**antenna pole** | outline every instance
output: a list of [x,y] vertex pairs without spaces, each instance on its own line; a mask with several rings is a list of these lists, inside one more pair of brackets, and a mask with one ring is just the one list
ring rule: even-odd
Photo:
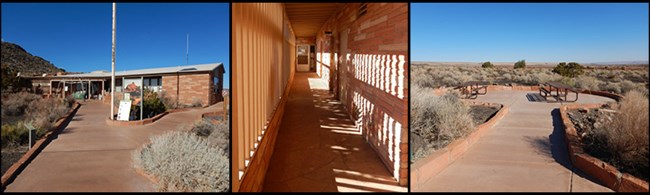
[[189,63],[189,33],[187,33],[187,39],[186,44],[187,42],[186,53],[186,65],[190,64]]

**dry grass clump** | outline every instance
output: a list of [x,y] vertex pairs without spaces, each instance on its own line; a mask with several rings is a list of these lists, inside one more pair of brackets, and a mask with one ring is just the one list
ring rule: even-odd
[[411,108],[410,112],[411,132],[420,139],[422,140],[421,147],[415,148],[414,153],[413,161],[423,157],[436,150],[445,146],[455,139],[466,135],[474,129],[474,123],[470,111],[470,107],[461,101],[457,93],[448,93],[442,96],[435,96],[427,91],[416,87],[412,91]]
[[135,167],[143,170],[158,179],[157,186],[158,191],[165,192],[224,192],[228,191],[230,187],[229,156],[229,132],[227,123],[219,124],[213,124],[206,120],[203,120],[195,124],[191,131],[174,131],[155,137],[151,137],[151,143],[144,145],[141,149],[134,151],[132,155],[134,160]]
[[13,93],[3,94],[2,99],[2,146],[17,145],[22,145],[27,143],[28,139],[28,129],[23,125],[31,123],[37,130],[36,135],[37,139],[46,133],[52,127],[56,120],[62,117],[69,111],[72,104],[70,102],[74,103],[74,98],[71,102],[67,99],[57,99],[53,98],[47,99],[42,98],[38,95],[25,92]]
[[648,180],[648,172],[649,160],[648,156],[649,146],[649,116],[648,112],[649,106],[649,101],[648,96],[636,91],[627,92],[624,98],[617,107],[618,114],[613,117],[611,123],[605,124],[605,130],[598,132],[605,140],[605,147],[609,152],[612,157],[611,163],[620,168],[635,175],[646,175],[641,177]]

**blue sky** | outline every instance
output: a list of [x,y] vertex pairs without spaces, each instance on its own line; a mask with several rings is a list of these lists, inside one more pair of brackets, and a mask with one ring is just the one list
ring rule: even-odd
[[410,24],[411,61],[474,62],[490,61],[497,62],[512,62],[523,59],[532,62],[576,61],[584,63],[599,62],[648,60],[648,3],[589,3],[568,3],[491,3],[487,4],[467,3],[444,4],[440,3],[411,3]]
[[[116,71],[186,65],[186,46],[187,36],[189,32],[189,64],[196,64],[220,62],[224,64],[226,70],[224,86],[229,88],[229,27],[229,5],[225,3],[118,3],[116,15]],[[2,3],[2,40],[18,44],[33,55],[37,55],[70,72],[88,72],[96,70],[111,70],[112,12],[112,3]]]

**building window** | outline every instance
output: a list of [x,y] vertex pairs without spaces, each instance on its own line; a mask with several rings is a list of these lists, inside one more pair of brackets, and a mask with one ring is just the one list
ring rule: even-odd
[[154,92],[158,92],[161,90],[162,82],[162,77],[160,76],[156,77],[144,77],[143,80],[144,83],[142,84],[148,89],[150,89],[154,91]]

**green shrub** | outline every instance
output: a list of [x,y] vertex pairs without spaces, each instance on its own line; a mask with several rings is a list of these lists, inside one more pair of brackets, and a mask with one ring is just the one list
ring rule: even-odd
[[151,138],[151,143],[145,145],[140,149],[133,152],[134,166],[142,169],[146,172],[154,176],[159,180],[156,187],[158,191],[187,192],[224,192],[228,190],[230,186],[230,171],[229,167],[230,161],[228,156],[219,148],[210,146],[209,141],[191,132],[181,131],[172,131],[156,137]]
[[483,68],[494,68],[494,66],[491,62],[487,61],[488,62],[484,62],[481,66]]
[[565,62],[561,62],[551,71],[558,74],[559,74],[565,77],[567,77],[574,78],[583,74],[584,72],[584,67],[581,65],[577,63],[573,62],[571,62],[567,64]]
[[519,60],[521,61],[517,61],[514,65],[514,69],[522,69],[526,67],[526,65],[525,60]]
[[[20,121],[12,124],[3,124],[1,127],[1,133],[2,147],[11,146],[15,146],[27,144],[29,140],[29,133],[28,129],[24,126],[25,122]],[[43,131],[39,131],[37,129],[36,135],[38,139],[43,133]]]
[[143,106],[143,112],[144,118],[150,118],[166,111],[166,107],[160,99],[157,93],[149,89],[145,89],[144,91]]

